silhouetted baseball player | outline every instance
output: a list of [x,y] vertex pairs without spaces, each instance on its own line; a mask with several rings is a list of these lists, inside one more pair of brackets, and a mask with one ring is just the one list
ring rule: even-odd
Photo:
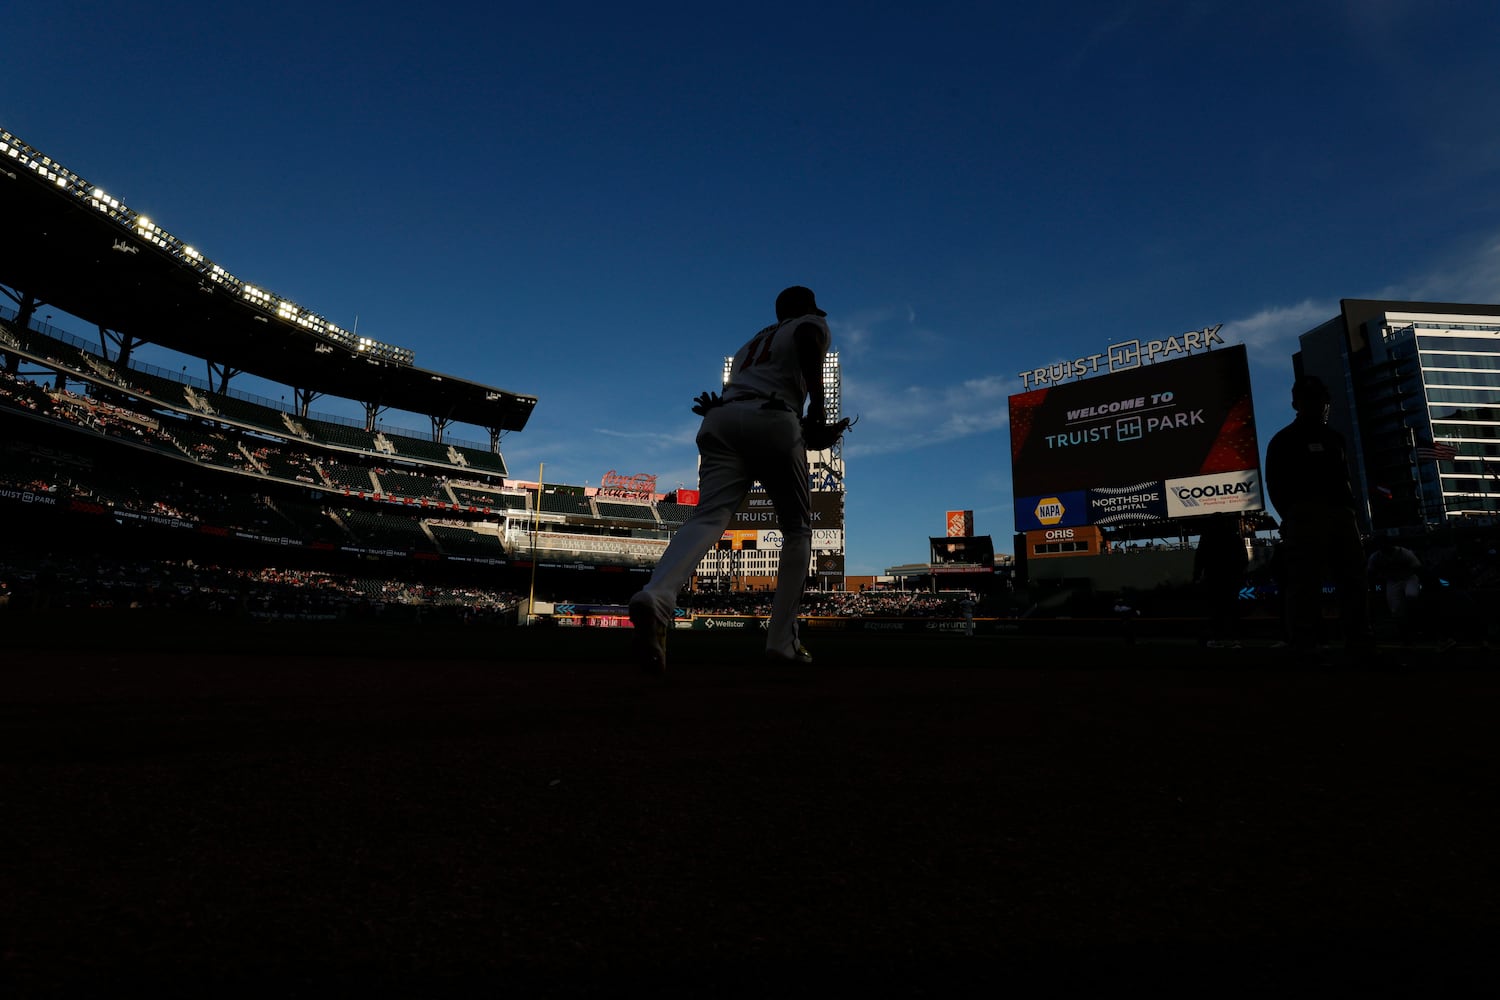
[[798,637],[797,614],[805,586],[811,552],[811,506],[804,430],[812,437],[828,427],[822,365],[832,336],[811,289],[792,285],[781,292],[775,302],[776,322],[759,330],[735,354],[723,393],[702,393],[693,409],[704,416],[698,433],[700,502],[691,517],[677,530],[647,584],[629,601],[634,656],[642,669],[660,674],[666,670],[666,637],[678,594],[708,550],[720,540],[734,513],[757,480],[765,490],[777,514],[783,539],[766,644],[766,658],[783,663],[811,663],[811,657]]

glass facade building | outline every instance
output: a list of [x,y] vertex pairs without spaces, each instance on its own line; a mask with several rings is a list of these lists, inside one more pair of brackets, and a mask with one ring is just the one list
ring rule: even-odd
[[1456,523],[1494,523],[1500,513],[1500,305],[1342,300],[1341,315],[1302,335],[1294,364],[1295,373],[1320,375],[1335,396],[1329,423],[1344,434],[1350,446],[1351,473],[1366,529],[1377,532],[1423,531]]

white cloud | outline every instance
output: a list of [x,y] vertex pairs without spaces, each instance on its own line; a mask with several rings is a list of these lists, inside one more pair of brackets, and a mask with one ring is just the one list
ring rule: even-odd
[[948,386],[934,388],[914,386],[897,389],[878,383],[857,382],[844,388],[845,412],[861,414],[861,424],[855,434],[845,439],[844,453],[851,458],[916,450],[944,442],[999,430],[1008,424],[1008,398],[1014,383],[1013,376],[988,375]]
[[1287,358],[1298,349],[1297,338],[1303,333],[1339,315],[1340,310],[1337,302],[1304,301],[1291,306],[1268,307],[1249,317],[1225,323],[1219,334],[1228,343],[1243,343],[1251,360],[1260,363],[1285,363]]
[[1388,297],[1416,301],[1464,302],[1490,304],[1500,302],[1500,235],[1492,235],[1484,238],[1477,247],[1467,247],[1452,257],[1439,263],[1435,270],[1416,279],[1398,294],[1392,292]]
[[685,447],[694,448],[699,424],[695,421],[690,427],[681,427],[668,432],[646,431],[625,431],[610,427],[594,427],[592,433],[611,438],[619,439],[631,442],[633,447],[648,453],[654,453],[671,450],[679,450]]

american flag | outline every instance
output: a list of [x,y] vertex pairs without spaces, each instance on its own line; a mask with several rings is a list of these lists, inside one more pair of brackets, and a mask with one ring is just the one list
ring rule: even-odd
[[1454,446],[1444,443],[1434,443],[1426,445],[1419,445],[1416,449],[1417,458],[1423,460],[1451,460],[1457,458],[1458,452]]

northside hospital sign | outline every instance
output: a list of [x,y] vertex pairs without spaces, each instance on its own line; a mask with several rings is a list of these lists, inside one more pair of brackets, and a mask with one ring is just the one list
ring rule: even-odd
[[1011,456],[1016,530],[1147,522],[1212,513],[1262,509],[1258,443],[1256,439],[1245,346],[1225,346],[1217,325],[1162,340],[1121,342],[1110,346],[1109,351],[1019,373],[1027,391],[1010,397]]

